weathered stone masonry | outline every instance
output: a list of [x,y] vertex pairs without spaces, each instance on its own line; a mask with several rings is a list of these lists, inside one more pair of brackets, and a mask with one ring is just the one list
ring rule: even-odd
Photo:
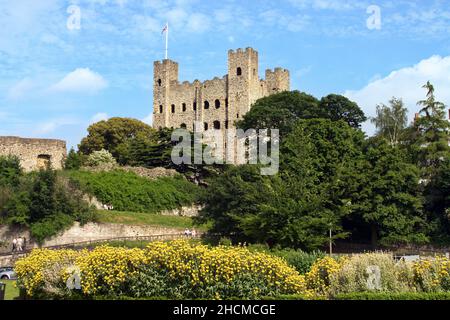
[[[277,68],[273,70],[266,70],[265,80],[259,79],[258,60],[258,52],[251,48],[228,51],[228,74],[221,78],[216,78],[203,82],[197,81],[180,83],[178,77],[178,63],[171,60],[154,61],[154,81],[153,124],[155,128],[186,128],[192,131],[199,131],[218,130],[223,134],[225,146],[220,146],[223,150],[227,149],[225,137],[230,134],[234,136],[235,130],[234,123],[249,111],[252,104],[260,98],[276,93],[290,90],[290,78],[289,71],[281,68]],[[234,154],[230,154],[225,151],[225,158],[234,163],[241,162]],[[194,128],[194,123],[200,123],[203,128]]]
[[20,158],[22,168],[27,172],[38,170],[47,166],[57,170],[63,168],[63,164],[67,153],[66,146],[66,142],[61,140],[43,139],[33,139],[14,137],[0,137],[0,155],[6,156],[9,155],[14,155]]

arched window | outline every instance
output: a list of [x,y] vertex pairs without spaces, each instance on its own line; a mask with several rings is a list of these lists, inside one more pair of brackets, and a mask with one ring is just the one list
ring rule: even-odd
[[205,101],[204,104],[204,109],[209,109],[209,105],[210,106],[208,101]]
[[221,104],[219,99],[216,99],[215,102],[215,107],[216,109],[220,108],[220,106]]
[[163,107],[161,104],[159,107],[159,113],[163,113]]
[[182,106],[182,111],[185,112],[186,112],[187,107],[186,109],[186,103],[183,103]]
[[197,103],[195,102],[193,102],[193,110],[196,111],[197,109]]
[[204,130],[207,131],[208,129],[208,123],[205,122],[204,125]]
[[185,129],[187,128],[187,125],[184,123],[183,122],[180,126],[180,128]]
[[213,124],[214,129],[219,130],[220,130],[221,126],[220,121],[214,121]]
[[242,75],[242,71],[241,67],[238,67],[237,70],[237,76],[241,76]]
[[161,86],[162,82],[162,80],[160,79],[157,80],[158,86]]
[[173,103],[171,106],[171,112],[174,113],[175,113],[175,106]]

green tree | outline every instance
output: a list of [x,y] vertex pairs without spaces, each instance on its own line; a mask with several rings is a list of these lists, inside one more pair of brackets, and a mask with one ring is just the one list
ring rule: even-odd
[[402,133],[407,126],[407,114],[408,110],[404,105],[403,101],[394,97],[389,102],[389,106],[383,104],[377,105],[376,116],[370,120],[376,126],[377,130],[377,135],[383,137],[388,140],[391,145],[397,145],[400,141]]
[[88,127],[88,136],[83,138],[79,146],[79,151],[86,155],[90,155],[92,152],[104,149],[110,152],[120,164],[127,164],[130,160],[130,145],[136,138],[145,139],[152,141],[154,141],[156,131],[150,126],[136,119],[124,118],[112,118],[106,121],[101,121]]
[[420,117],[416,119],[415,126],[416,131],[418,132],[416,142],[418,153],[419,166],[423,169],[423,178],[428,180],[432,178],[444,160],[449,156],[450,152],[449,142],[450,140],[450,123],[446,118],[445,105],[441,102],[437,101],[434,94],[435,88],[429,81],[423,88],[427,89],[427,99],[418,102],[418,105],[423,107],[420,111]]
[[254,129],[279,129],[282,138],[291,131],[297,120],[302,119],[308,119],[321,117],[321,113],[319,107],[319,101],[314,97],[305,93],[297,91],[287,92],[288,91],[273,95],[257,100],[248,113],[245,114],[242,120],[237,123],[238,127],[246,130],[251,128]]
[[65,169],[68,170],[75,170],[80,169],[80,168],[82,165],[82,156],[72,148],[71,148],[66,159],[65,164]]
[[385,245],[391,244],[423,243],[428,242],[426,221],[426,217],[422,207],[422,200],[419,185],[419,169],[414,165],[409,163],[404,151],[397,147],[389,145],[384,139],[373,138],[368,141],[364,151],[364,156],[359,163],[354,182],[348,184],[352,195],[351,200],[352,217],[356,220],[361,219],[367,228],[373,245],[380,243]]
[[51,216],[55,213],[56,205],[57,207],[56,198],[56,171],[49,169],[39,171],[35,180],[33,184],[31,193],[30,198],[31,202],[30,207],[30,221],[35,222]]
[[320,99],[319,107],[322,113],[322,117],[337,121],[342,120],[349,124],[352,128],[360,128],[361,124],[365,122],[367,118],[362,110],[358,105],[358,104],[341,95],[331,94]]
[[13,156],[0,156],[0,186],[6,186],[17,187],[20,181],[20,177],[22,173],[22,169],[20,163],[20,158]]
[[261,176],[258,166],[248,166],[234,167],[210,181],[209,187],[201,199],[205,205],[198,220],[203,223],[210,221],[213,226],[212,232],[237,234],[247,241],[256,242],[266,242],[272,245],[290,246],[309,250],[316,249],[327,243],[329,228],[334,230],[334,239],[346,237],[346,233],[342,232],[341,219],[348,213],[346,201],[341,198],[341,191],[346,184],[340,179],[353,158],[358,154],[359,145],[363,139],[363,133],[359,130],[353,129],[344,122],[325,119],[299,120],[284,141],[281,150],[281,170],[278,175],[270,177]]

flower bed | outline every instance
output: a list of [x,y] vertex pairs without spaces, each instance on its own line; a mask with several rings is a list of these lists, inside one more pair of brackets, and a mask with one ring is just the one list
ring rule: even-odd
[[[43,249],[34,251],[27,257],[16,262],[16,269],[19,279],[18,284],[25,288],[30,296],[35,297],[49,296],[63,298],[79,294],[86,298],[92,298],[96,296],[108,296],[113,297],[126,296],[135,298],[150,297],[166,297],[172,299],[222,299],[227,298],[256,299],[266,296],[293,295],[313,295],[306,288],[305,278],[282,259],[264,253],[252,252],[242,247],[216,247],[212,248],[198,244],[191,244],[185,241],[175,241],[171,242],[153,242],[144,249],[131,249],[103,246],[90,251],[85,250],[78,252],[67,250],[52,251]],[[68,283],[76,282],[76,277],[80,278],[81,290],[71,289]],[[51,275],[47,270],[52,270]]]

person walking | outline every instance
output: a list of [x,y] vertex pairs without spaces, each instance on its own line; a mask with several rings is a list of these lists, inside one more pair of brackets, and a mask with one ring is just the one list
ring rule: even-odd
[[24,237],[22,237],[22,250],[25,251],[26,249],[26,238]]
[[14,253],[17,249],[17,240],[15,237],[12,241],[12,252]]
[[22,252],[23,251],[22,246],[23,248],[23,240],[20,236],[17,240],[17,250],[18,252]]

